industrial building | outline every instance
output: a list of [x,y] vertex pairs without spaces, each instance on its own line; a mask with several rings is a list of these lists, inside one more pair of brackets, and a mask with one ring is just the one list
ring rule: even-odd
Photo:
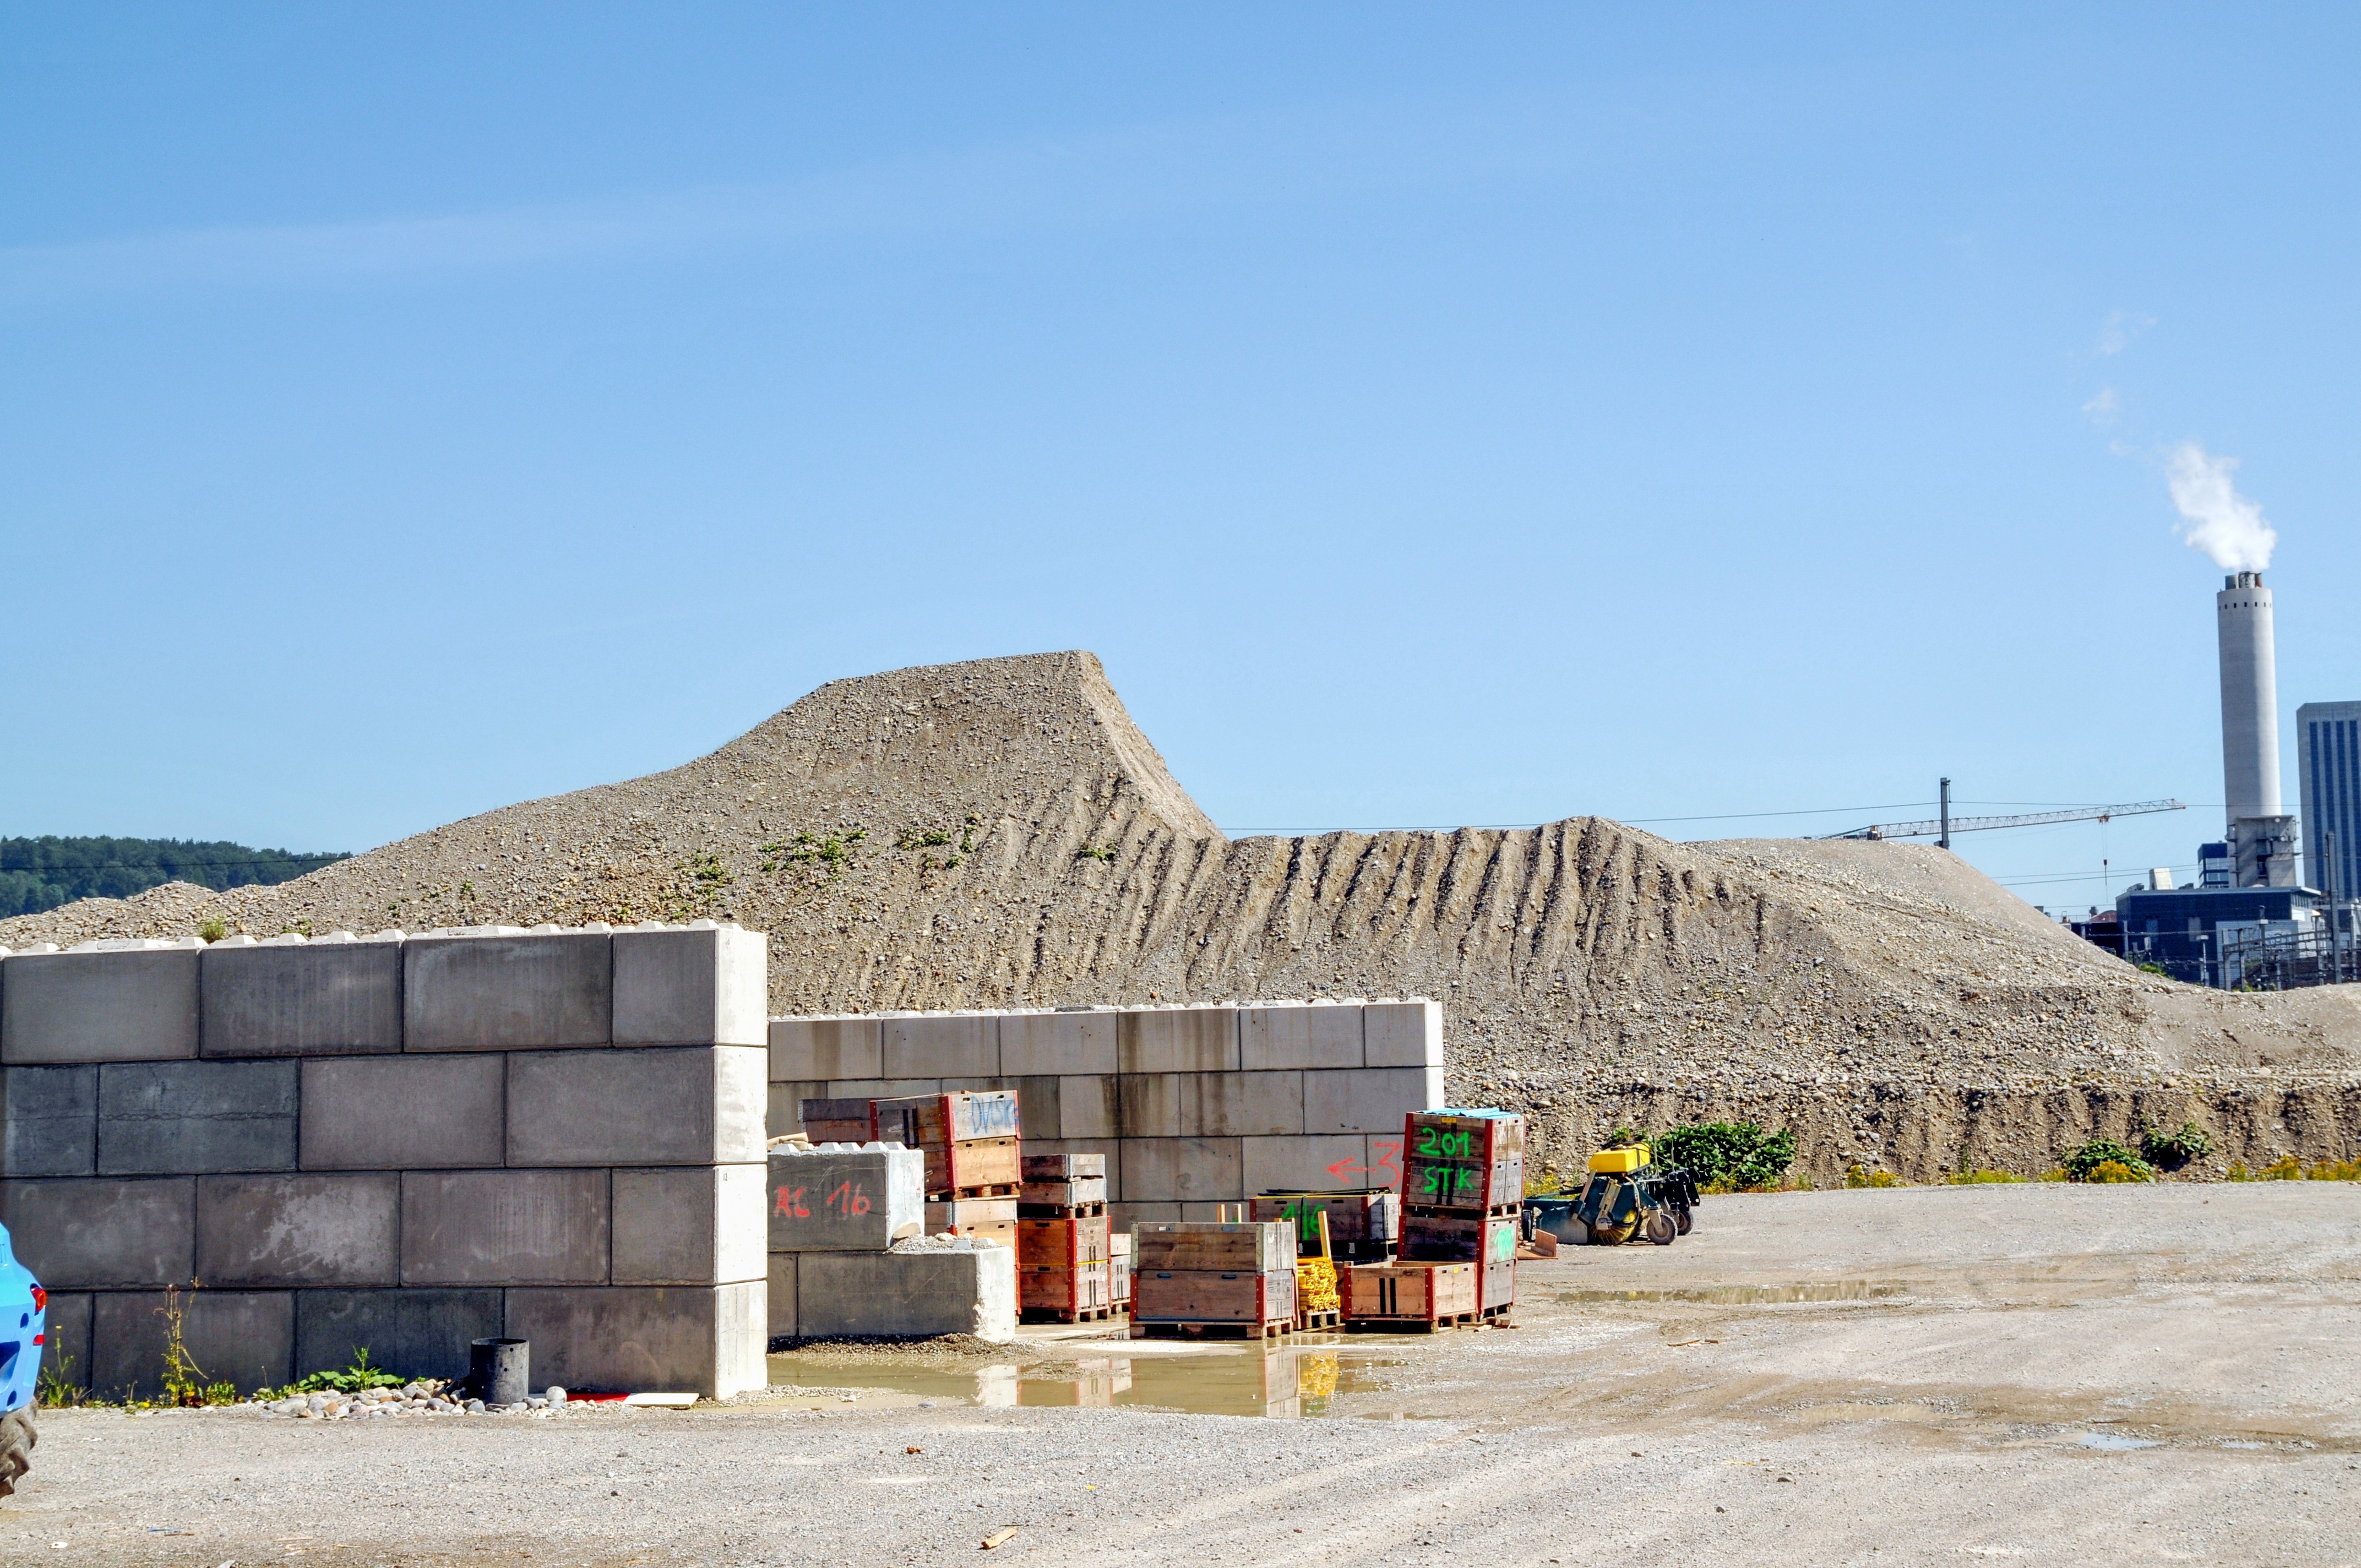
[[2341,908],[2348,905],[2361,885],[2361,701],[2303,704],[2299,709],[2300,784],[2305,861],[2310,881],[2334,894]]
[[[2279,759],[2272,596],[2257,570],[2229,574],[2217,599],[2225,823],[2224,840],[2201,846],[2199,884],[2176,888],[2165,871],[2118,896],[2113,946],[2130,961],[2155,965],[2176,978],[2228,988],[2315,983],[2340,977],[2344,967],[2327,937],[2323,897],[2300,877],[2301,850],[2310,847],[2315,867],[2326,866],[2318,834],[2337,831],[2339,860],[2350,853],[2350,827],[2317,828],[2311,846],[2300,845],[2297,817],[2285,813]],[[2315,800],[2335,800],[2349,817],[2354,808],[2353,739],[2361,704],[2351,704],[2321,720],[2326,745],[2345,745],[2345,773],[2327,772],[2315,786],[2312,736],[2307,729],[2301,784],[2305,819],[2312,822]],[[2320,789],[2343,789],[2342,795],[2323,795]]]

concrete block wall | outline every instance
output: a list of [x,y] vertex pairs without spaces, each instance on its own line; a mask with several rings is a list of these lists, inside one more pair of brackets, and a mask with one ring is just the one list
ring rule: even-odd
[[800,1131],[804,1098],[887,1098],[954,1090],[1012,1089],[1018,1092],[1027,1153],[1092,1152],[1104,1155],[1115,1224],[1216,1217],[1216,1207],[1272,1188],[1327,1189],[1396,1185],[1403,1115],[1444,1104],[1441,1005],[1416,998],[785,1018],[769,1024],[769,1131],[774,1137]]
[[423,1376],[464,1374],[469,1339],[504,1333],[532,1339],[535,1385],[727,1393],[763,1383],[766,1319],[764,940],[761,934],[702,921],[687,927],[499,928],[201,942],[105,941],[0,954],[0,1212],[20,1256],[51,1292],[51,1367],[102,1391],[159,1392],[166,1288],[182,1292],[185,1343],[208,1377],[250,1387],[345,1364],[364,1344],[376,1363]]

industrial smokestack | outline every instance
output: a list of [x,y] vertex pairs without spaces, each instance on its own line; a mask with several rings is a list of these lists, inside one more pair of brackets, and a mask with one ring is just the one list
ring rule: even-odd
[[2217,598],[2224,786],[2228,822],[2282,815],[2277,737],[2275,662],[2271,594],[2257,571],[2242,571],[2230,575]]
[[2235,884],[2241,886],[2292,885],[2295,881],[2294,821],[2283,813],[2279,759],[2272,598],[2258,571],[2242,570],[2229,575],[2217,598],[2224,785],[2228,834],[2236,856]]

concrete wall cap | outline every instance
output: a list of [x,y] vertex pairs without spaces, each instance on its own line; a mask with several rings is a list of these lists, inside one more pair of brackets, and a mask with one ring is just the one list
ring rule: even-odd
[[243,948],[259,945],[257,938],[249,935],[241,933],[225,937],[211,945],[214,948]]
[[64,950],[75,954],[190,949],[202,949],[205,945],[201,938],[192,937],[185,938],[99,938],[75,944]]
[[347,930],[336,930],[313,938],[317,943],[353,943],[358,940],[355,934]]
[[307,945],[309,939],[299,932],[286,932],[263,939],[259,945],[266,946],[281,947]]
[[554,923],[544,923],[530,928],[530,934],[538,935],[559,934],[564,928]]
[[388,928],[372,934],[364,939],[372,942],[400,942],[406,939],[406,933],[399,928]]
[[11,956],[28,956],[58,953],[60,950],[56,943],[44,941],[35,943]]
[[585,924],[580,929],[586,933],[599,934],[609,933],[613,929],[609,923],[602,921],[591,921]]
[[688,923],[686,928],[692,930],[713,930],[721,928],[717,922],[705,918],[700,918]]

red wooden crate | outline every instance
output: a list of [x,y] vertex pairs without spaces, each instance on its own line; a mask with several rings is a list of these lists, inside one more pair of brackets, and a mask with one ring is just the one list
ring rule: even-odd
[[1525,1122],[1521,1116],[1426,1112],[1407,1114],[1402,1154],[1402,1201],[1410,1208],[1435,1208],[1485,1213],[1515,1207],[1522,1202],[1525,1157]]

